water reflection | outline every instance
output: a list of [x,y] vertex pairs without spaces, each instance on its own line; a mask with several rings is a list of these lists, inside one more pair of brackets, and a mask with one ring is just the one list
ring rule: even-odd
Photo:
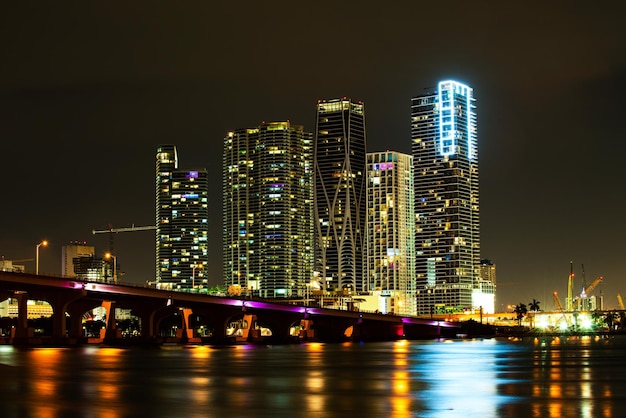
[[626,404],[626,397],[621,389],[626,383],[626,371],[622,365],[626,344],[623,340],[579,339],[550,339],[512,342],[495,340],[337,344],[311,343],[289,346],[181,347],[174,349],[126,349],[93,347],[70,349],[20,349],[0,347],[0,417],[33,417],[38,418],[84,416],[99,418],[139,416],[146,417],[346,417],[497,417],[616,417]]
[[623,371],[621,364],[611,364],[606,361],[607,357],[624,354],[624,342],[623,338],[577,337],[561,338],[550,337],[540,340],[536,340],[531,371],[531,405],[530,416],[537,417],[547,416],[554,417],[568,416],[591,417],[616,417],[614,405],[623,406],[624,400],[623,396],[615,397],[612,391],[623,383],[624,379],[617,370]]
[[498,392],[498,361],[501,347],[493,340],[486,341],[457,341],[446,344],[425,344],[421,349],[422,366],[417,368],[419,378],[426,383],[426,387],[418,393],[425,401],[426,410],[436,413],[447,412],[454,415],[485,416],[483,417],[498,416],[497,407],[501,404],[511,401],[512,397]]
[[39,373],[32,381],[32,391],[38,394],[38,398],[37,402],[33,404],[33,417],[38,418],[44,418],[57,415],[56,409],[50,405],[50,401],[55,398],[58,389],[57,386],[58,364],[61,356],[61,351],[54,349],[34,349],[32,355],[33,360],[38,366]]

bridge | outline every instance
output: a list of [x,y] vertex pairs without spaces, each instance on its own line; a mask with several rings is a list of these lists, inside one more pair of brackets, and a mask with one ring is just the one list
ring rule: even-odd
[[[281,303],[277,301],[214,296],[203,294],[177,292],[135,285],[85,281],[48,276],[9,272],[0,272],[0,302],[13,297],[18,301],[17,323],[6,342],[13,344],[41,344],[68,345],[95,342],[108,344],[167,343],[201,343],[212,344],[245,343],[284,343],[306,341],[332,342],[345,341],[374,341],[379,340],[453,338],[459,333],[460,324],[442,321],[365,312],[349,311]],[[43,337],[34,335],[34,330],[29,326],[27,312],[29,300],[46,301],[52,306],[52,335]],[[106,325],[99,337],[90,339],[84,334],[83,315],[100,306],[106,309]],[[140,320],[140,333],[133,337],[124,337],[116,326],[115,308],[128,309]],[[162,324],[175,318],[179,324],[174,335],[164,334]]]

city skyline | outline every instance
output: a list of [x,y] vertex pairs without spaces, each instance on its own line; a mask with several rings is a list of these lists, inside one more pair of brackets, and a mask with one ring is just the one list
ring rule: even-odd
[[[51,243],[39,251],[41,272],[60,273],[62,246],[72,241],[87,241],[100,257],[108,248],[108,235],[91,235],[92,230],[154,223],[154,148],[163,142],[176,144],[185,166],[206,167],[210,178],[209,224],[210,283],[221,283],[221,146],[226,131],[255,125],[261,120],[289,120],[313,131],[316,101],[325,97],[356,97],[366,104],[368,151],[410,152],[410,99],[441,79],[454,79],[472,86],[480,105],[478,120],[480,143],[481,257],[498,265],[496,308],[537,299],[549,310],[553,290],[565,297],[570,260],[574,262],[576,288],[581,287],[583,263],[588,284],[599,275],[605,279],[595,292],[604,292],[606,307],[617,307],[616,293],[625,293],[622,236],[626,229],[619,186],[624,178],[618,159],[621,155],[620,98],[626,88],[626,34],[615,6],[599,7],[579,2],[514,6],[454,3],[443,5],[390,5],[386,7],[335,5],[330,16],[321,8],[287,4],[273,8],[252,4],[241,6],[192,4],[188,10],[157,6],[130,9],[85,4],[70,11],[44,4],[37,7],[17,4],[5,6],[2,34],[7,43],[5,65],[0,71],[0,129],[5,157],[0,173],[4,178],[0,254],[9,259],[35,258],[35,246],[45,238]],[[116,233],[115,246],[124,278],[140,283],[154,279],[154,232]],[[260,17],[280,23],[261,32],[251,30]],[[341,48],[321,35],[346,33]],[[241,23],[239,33],[225,37],[232,17]],[[289,66],[279,55],[293,59]]]

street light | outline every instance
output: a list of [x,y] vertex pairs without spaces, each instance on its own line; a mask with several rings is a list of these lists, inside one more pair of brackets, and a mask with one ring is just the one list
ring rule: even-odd
[[43,241],[36,245],[36,275],[40,274],[39,273],[39,249],[41,246],[45,247],[48,245],[48,241],[47,240],[43,240]]
[[192,293],[194,292],[195,286],[195,272],[196,268],[201,269],[202,267],[202,265],[200,265],[194,264],[192,267]]
[[116,285],[117,283],[117,275],[116,260],[116,256],[115,256],[110,253],[106,253],[105,256],[106,259],[108,259],[112,258],[113,260],[113,281]]

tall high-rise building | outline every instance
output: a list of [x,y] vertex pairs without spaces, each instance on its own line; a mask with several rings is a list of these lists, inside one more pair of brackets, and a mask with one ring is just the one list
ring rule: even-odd
[[178,156],[176,147],[170,144],[158,146],[156,158],[156,191],[155,195],[156,209],[156,280],[158,284],[164,278],[166,282],[172,280],[168,272],[170,268],[171,250],[171,180],[173,172],[178,168]]
[[315,225],[316,241],[315,251],[316,271],[325,290],[329,292],[362,291],[364,284],[364,271],[363,258],[365,249],[366,187],[366,146],[365,115],[363,103],[344,98],[329,100],[320,100],[317,105],[316,124],[314,148],[315,208]]
[[412,99],[411,123],[413,166],[415,189],[417,306],[418,314],[443,312],[456,312],[477,307],[473,300],[474,291],[478,285],[480,252],[479,220],[478,155],[475,104],[473,89],[466,85],[450,80],[440,82],[435,90],[430,90]]
[[158,287],[184,291],[201,289],[207,282],[206,266],[208,262],[208,175],[206,169],[178,169],[178,157],[175,145],[163,145],[158,147],[156,155],[156,281]]
[[224,140],[223,169],[223,220],[224,276],[225,284],[269,298],[283,298],[304,297],[313,275],[313,241],[312,134],[305,132],[303,127],[286,122],[264,123],[257,127],[228,132]]
[[367,153],[367,220],[366,225],[367,257],[366,262],[367,270],[364,290],[370,292],[380,292],[386,308],[379,311],[405,315],[416,315],[415,279],[414,187],[413,183],[412,166],[413,160],[412,156],[392,151]]

